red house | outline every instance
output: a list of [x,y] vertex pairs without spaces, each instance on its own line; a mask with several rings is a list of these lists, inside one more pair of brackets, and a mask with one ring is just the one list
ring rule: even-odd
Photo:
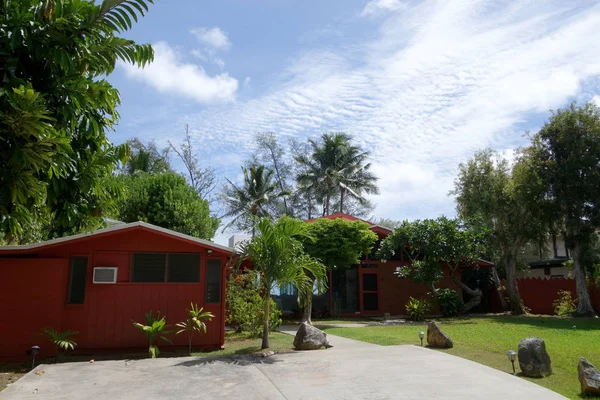
[[[195,337],[194,345],[203,348],[224,347],[225,308],[225,272],[232,253],[230,248],[142,222],[116,225],[90,233],[70,236],[35,244],[16,246],[0,246],[0,342],[0,359],[11,360],[23,359],[31,345],[40,345],[42,357],[54,355],[53,346],[39,334],[43,327],[52,327],[61,331],[70,330],[79,332],[74,338],[79,352],[92,352],[100,350],[147,348],[147,341],[141,332],[132,326],[132,319],[140,322],[144,321],[144,314],[150,310],[161,311],[170,326],[186,319],[186,310],[192,301],[216,316],[207,325],[207,334]],[[173,337],[175,345],[186,345],[185,334]]]
[[[431,290],[424,285],[415,283],[409,279],[399,279],[394,273],[398,266],[406,265],[410,262],[404,259],[400,251],[391,260],[381,261],[376,254],[382,240],[392,233],[392,230],[344,213],[336,213],[320,218],[335,219],[339,218],[351,221],[359,220],[369,224],[370,229],[377,234],[378,240],[371,253],[363,256],[360,263],[349,268],[343,268],[329,271],[329,283],[327,292],[320,296],[313,296],[313,312],[317,315],[339,315],[343,316],[362,315],[381,315],[385,313],[392,315],[405,315],[405,305],[411,296],[418,298],[424,297]],[[491,311],[492,304],[489,303],[493,293],[493,287],[486,285],[488,281],[484,276],[489,273],[492,264],[484,261],[479,261],[480,271],[470,268],[464,268],[456,274],[458,279],[468,280],[471,287],[479,287],[484,293],[484,298],[488,303],[482,304],[480,311]],[[294,287],[281,288],[280,296],[274,296],[275,300],[284,313],[294,314],[298,312],[296,300],[297,296]],[[461,293],[460,288],[451,280],[448,270],[444,267],[444,278],[436,285],[441,288],[452,288]],[[431,314],[438,314],[439,310],[434,309]],[[316,219],[306,220],[309,224]]]

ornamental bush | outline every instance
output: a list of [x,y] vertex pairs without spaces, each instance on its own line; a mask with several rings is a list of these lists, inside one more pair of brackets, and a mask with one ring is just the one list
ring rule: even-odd
[[462,312],[464,308],[464,304],[463,300],[457,291],[452,289],[437,289],[434,294],[439,306],[443,316],[446,317],[455,316]]
[[[226,303],[226,323],[235,328],[237,332],[246,332],[254,336],[259,336],[262,334],[264,313],[264,301],[259,283],[258,273],[251,271],[246,271],[239,274],[232,274],[227,282]],[[277,329],[281,323],[281,312],[276,306],[275,302],[269,296],[270,306],[269,326],[271,331]]]
[[418,299],[410,297],[408,302],[405,304],[407,319],[414,321],[422,321],[425,319],[425,315],[431,310],[431,303],[426,299]]
[[557,293],[559,298],[553,302],[554,310],[557,315],[562,316],[570,315],[574,314],[577,310],[577,303],[576,305],[577,300],[573,299],[570,291],[561,290]]

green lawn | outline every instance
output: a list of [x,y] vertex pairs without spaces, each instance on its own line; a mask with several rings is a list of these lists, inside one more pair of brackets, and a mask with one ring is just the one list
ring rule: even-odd
[[[362,323],[367,324],[380,322],[380,320],[362,317],[331,317],[329,318],[321,318],[312,320],[313,325],[318,326],[324,326],[334,324],[347,324]],[[300,319],[285,319],[281,325],[299,325],[301,321]]]
[[[440,325],[443,331],[451,337],[455,345],[454,349],[440,350],[454,355],[472,360],[506,372],[512,372],[506,353],[510,349],[516,350],[521,339],[528,337],[538,336],[544,339],[552,361],[554,375],[541,379],[528,379],[570,398],[580,398],[580,389],[577,373],[578,358],[583,356],[600,369],[600,319],[583,318],[567,319],[548,317],[517,317],[503,316],[465,319],[441,320]],[[426,324],[421,325],[404,325],[355,328],[324,328],[328,333],[358,340],[382,345],[419,344],[418,334],[420,330],[426,331]],[[518,362],[516,366],[518,372]]]

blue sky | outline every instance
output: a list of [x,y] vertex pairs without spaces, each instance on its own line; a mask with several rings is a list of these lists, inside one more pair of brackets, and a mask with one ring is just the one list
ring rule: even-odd
[[[254,133],[273,130],[285,143],[288,137],[313,138],[325,131],[346,131],[373,154],[374,171],[380,178],[381,195],[373,197],[376,217],[412,219],[454,214],[453,199],[448,196],[459,163],[468,159],[478,148],[493,147],[510,157],[515,148],[525,143],[524,131],[535,131],[548,116],[548,111],[575,101],[600,100],[600,4],[596,1],[515,1],[458,0],[446,1],[352,0],[302,1],[282,0],[160,0],[127,36],[139,42],[155,44],[156,62],[142,70],[121,64],[109,78],[122,94],[121,122],[110,138],[118,144],[133,136],[162,145],[182,138],[184,124],[189,124],[202,164],[215,167],[221,184],[225,177],[236,180],[242,162],[253,149]],[[215,238],[223,243],[225,234]]]

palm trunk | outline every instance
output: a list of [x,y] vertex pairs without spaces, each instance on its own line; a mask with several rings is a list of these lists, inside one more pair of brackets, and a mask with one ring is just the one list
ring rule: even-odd
[[576,290],[578,301],[577,314],[584,316],[597,316],[592,305],[587,285],[586,274],[585,268],[581,263],[581,246],[579,242],[576,242],[572,247],[571,251],[574,264],[574,272],[576,284]]
[[516,272],[516,251],[512,251],[508,251],[503,257],[506,274],[506,285],[510,308],[512,315],[518,315],[527,314],[518,288]]
[[270,295],[268,289],[265,295],[264,314],[264,319],[263,332],[261,349],[266,349],[270,347],[269,338],[269,324],[270,302]]
[[193,337],[191,332],[189,332],[188,347],[188,355],[190,355],[191,357],[192,351],[192,337]]
[[342,188],[340,190],[340,213],[341,213],[345,212],[343,210],[344,204],[345,190],[346,189]]
[[312,313],[312,291],[310,291],[303,295],[303,297],[305,297],[304,301],[304,305],[302,317],[302,323],[306,322],[307,324],[312,325],[312,321],[311,317]]

